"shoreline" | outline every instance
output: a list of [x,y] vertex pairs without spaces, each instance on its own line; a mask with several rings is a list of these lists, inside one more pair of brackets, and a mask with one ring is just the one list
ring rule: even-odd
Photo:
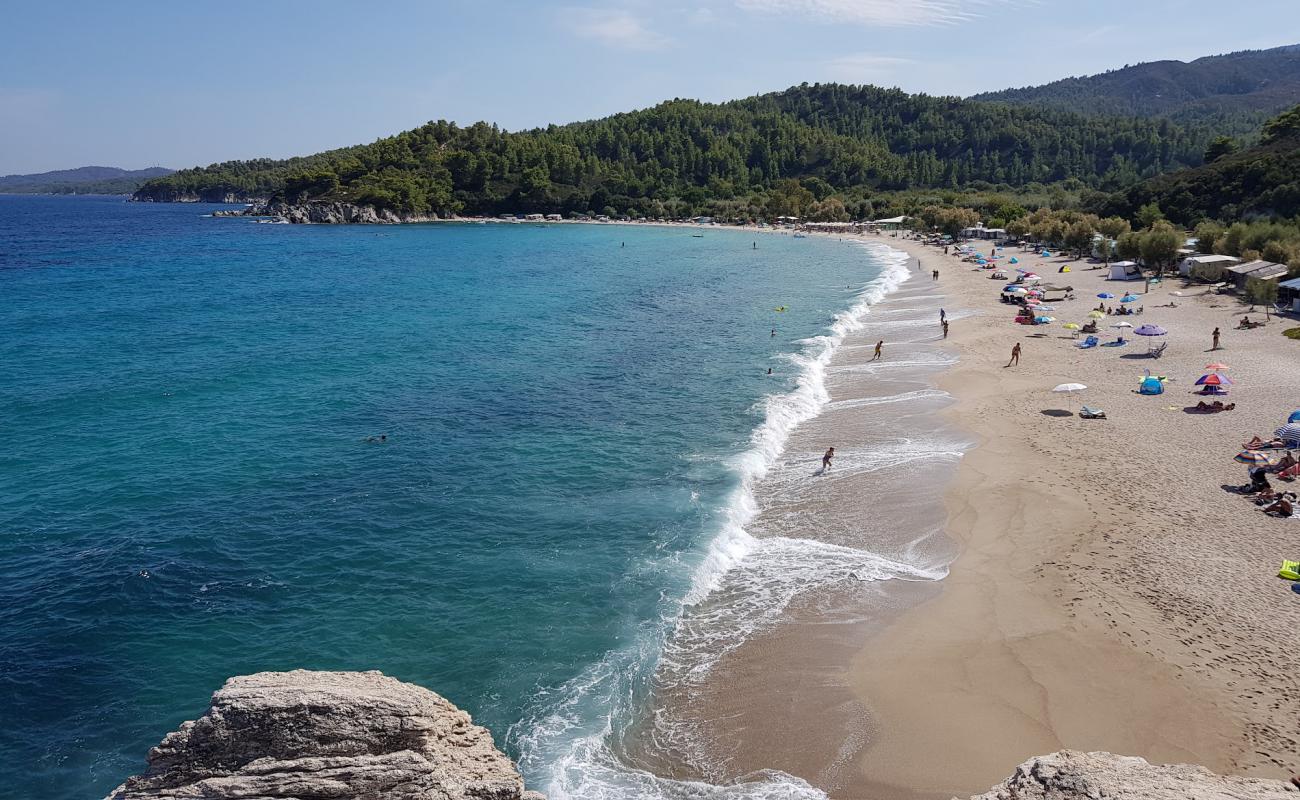
[[[671,776],[725,785],[761,770],[776,770],[803,778],[824,791],[854,785],[853,763],[859,749],[877,736],[866,710],[854,696],[844,669],[860,647],[906,609],[933,595],[958,550],[943,532],[943,509],[926,500],[943,493],[969,440],[938,416],[951,399],[938,388],[937,376],[952,366],[951,350],[942,342],[937,313],[945,300],[907,254],[886,238],[816,234],[866,249],[865,257],[899,271],[894,288],[871,303],[825,365],[826,404],[791,431],[784,450],[752,489],[758,512],[745,528],[756,541],[755,559],[740,562],[697,612],[707,617],[726,612],[729,603],[746,603],[748,574],[774,572],[767,556],[771,547],[816,560],[817,570],[773,609],[771,622],[728,650],[685,690],[671,679],[652,720],[647,722],[649,744],[632,752],[634,763]],[[838,446],[835,467],[823,476],[807,474],[829,443]],[[877,336],[886,339],[886,357],[878,363],[870,357]],[[686,742],[664,738],[662,732],[683,729],[691,733]]]

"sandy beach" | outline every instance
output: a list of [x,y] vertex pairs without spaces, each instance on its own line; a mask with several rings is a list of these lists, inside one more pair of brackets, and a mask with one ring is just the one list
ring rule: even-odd
[[[1247,305],[1170,278],[1141,298],[1142,316],[1101,319],[1103,341],[1115,339],[1114,322],[1156,323],[1169,330],[1162,359],[1146,359],[1147,342],[1134,336],[1126,347],[1080,350],[1062,322],[1084,321],[1099,292],[1141,291],[1141,283],[1109,282],[1088,264],[1009,251],[1052,283],[1073,285],[1078,299],[1055,304],[1056,325],[1013,325],[1013,307],[997,302],[1001,282],[940,251],[905,239],[888,240],[940,272],[950,307],[975,313],[955,323],[949,341],[961,359],[939,382],[957,401],[944,414],[978,439],[946,497],[948,531],[963,547],[938,597],[905,613],[856,657],[850,679],[880,731],[856,763],[858,785],[839,797],[944,797],[982,790],[1030,755],[1063,747],[1107,750],[1162,761],[1191,761],[1225,772],[1281,777],[1296,771],[1300,712],[1300,601],[1276,575],[1279,563],[1300,549],[1300,521],[1268,518],[1249,501],[1223,488],[1245,482],[1245,468],[1231,459],[1252,435],[1270,436],[1298,403],[1300,380],[1294,343],[1279,334],[1293,323],[1275,319],[1259,330],[1234,330]],[[1216,360],[1229,364],[1236,410],[1217,414],[1188,414],[1195,379]],[[1052,413],[1079,403],[1049,390],[1063,381],[1087,384],[1082,400],[1107,412],[1106,421]],[[1143,397],[1133,391],[1145,369],[1170,378],[1164,395]],[[1004,368],[1014,342],[1024,348],[1020,365]],[[1211,353],[1211,330],[1221,328],[1223,350]]]
[[[725,782],[768,767],[798,775],[836,798],[946,798],[984,791],[1029,757],[1059,749],[1106,750],[1162,762],[1192,762],[1226,773],[1282,778],[1296,772],[1300,722],[1300,600],[1276,574],[1281,560],[1300,554],[1300,520],[1271,519],[1229,488],[1246,482],[1246,468],[1232,459],[1253,434],[1268,436],[1300,405],[1300,371],[1282,319],[1250,332],[1234,330],[1247,305],[1169,277],[1134,304],[1143,314],[1100,320],[1102,341],[1115,340],[1117,322],[1156,323],[1169,330],[1162,359],[1147,358],[1148,340],[1130,335],[1128,345],[1081,350],[1064,321],[1086,322],[1100,292],[1142,292],[1141,282],[1111,282],[1089,263],[1008,250],[1051,283],[1073,286],[1078,299],[1054,303],[1054,325],[1018,326],[988,272],[901,236],[863,236],[909,253],[914,275],[869,314],[864,329],[849,336],[828,370],[829,407],[793,434],[783,462],[814,462],[819,448],[879,450],[885,440],[947,442],[931,451],[957,454],[867,470],[802,493],[761,485],[754,535],[803,537],[917,561],[916,541],[924,542],[922,562],[949,566],[946,578],[823,588],[788,605],[780,623],[724,655],[690,697],[667,698],[698,734],[695,753],[679,750],[676,773]],[[1216,360],[1230,364],[1232,412],[1193,414],[1193,382]],[[871,344],[885,337],[887,358],[906,363],[895,375],[870,367]],[[1163,396],[1141,396],[1135,390],[1146,369],[1169,378]],[[1075,414],[1081,401],[1107,411],[1107,420],[1084,420]],[[1081,396],[1054,395],[1050,389],[1068,381],[1089,386]],[[943,341],[936,316],[942,306],[952,333]],[[1223,350],[1210,353],[1210,332],[1221,328]],[[1014,343],[1023,346],[1020,365],[1005,367]],[[872,408],[873,396],[906,399]]]

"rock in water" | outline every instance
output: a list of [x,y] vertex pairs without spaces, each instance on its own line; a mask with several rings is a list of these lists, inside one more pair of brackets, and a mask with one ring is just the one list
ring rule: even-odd
[[1120,756],[1102,752],[1084,753],[1065,750],[1035,758],[1020,765],[1012,777],[972,800],[1151,800],[1296,800],[1300,795],[1294,787],[1281,781],[1253,778],[1219,776],[1200,766],[1186,765],[1153,765],[1141,758]]
[[514,763],[494,746],[490,731],[473,724],[470,716],[436,693],[374,672],[326,672],[298,670],[290,672],[269,672],[232,678],[213,696],[210,709],[199,719],[185,722],[148,753],[148,770],[129,779],[109,795],[109,800],[139,800],[159,798],[218,798],[222,800],[348,800],[359,798],[415,800],[545,800],[539,794],[526,791]]

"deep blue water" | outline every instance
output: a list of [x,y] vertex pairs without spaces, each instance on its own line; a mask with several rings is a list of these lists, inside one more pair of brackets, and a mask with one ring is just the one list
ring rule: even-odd
[[[474,714],[517,757],[553,697],[615,651],[653,659],[654,626],[680,601],[737,485],[733,458],[747,448],[767,395],[792,385],[799,339],[820,333],[877,271],[862,248],[830,241],[720,231],[576,225],[287,226],[202,217],[212,206],[128,204],[120,198],[0,197],[0,740],[6,797],[47,799],[100,796],[144,764],[145,751],[181,721],[201,714],[211,693],[230,675],[288,668],[374,669],[433,688]],[[529,779],[545,783],[545,758],[532,754]]]

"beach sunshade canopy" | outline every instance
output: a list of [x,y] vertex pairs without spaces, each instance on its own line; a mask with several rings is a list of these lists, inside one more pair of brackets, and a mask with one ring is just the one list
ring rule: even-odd
[[1288,423],[1300,421],[1300,410],[1292,412],[1288,418]]
[[1134,334],[1142,336],[1164,336],[1168,331],[1157,325],[1151,324],[1143,324],[1135,329]]
[[1272,460],[1268,454],[1259,451],[1243,450],[1234,457],[1234,460],[1240,463],[1251,465],[1268,465],[1272,464]]
[[1196,380],[1194,385],[1201,386],[1209,386],[1213,387],[1222,386],[1228,386],[1232,385],[1232,381],[1225,376],[1215,373],[1210,373],[1200,377]]
[[1013,256],[1010,260],[1010,263],[1014,264],[1018,264],[1019,263],[1018,258],[1017,258]]
[[1063,383],[1051,390],[1055,393],[1073,393],[1082,391],[1087,389],[1086,385],[1079,383]]
[[1111,293],[1106,292],[1102,292],[1097,295],[1098,298],[1103,299],[1112,299],[1116,296]]
[[1300,422],[1292,422],[1279,428],[1275,431],[1275,435],[1282,440],[1289,446],[1300,446]]

